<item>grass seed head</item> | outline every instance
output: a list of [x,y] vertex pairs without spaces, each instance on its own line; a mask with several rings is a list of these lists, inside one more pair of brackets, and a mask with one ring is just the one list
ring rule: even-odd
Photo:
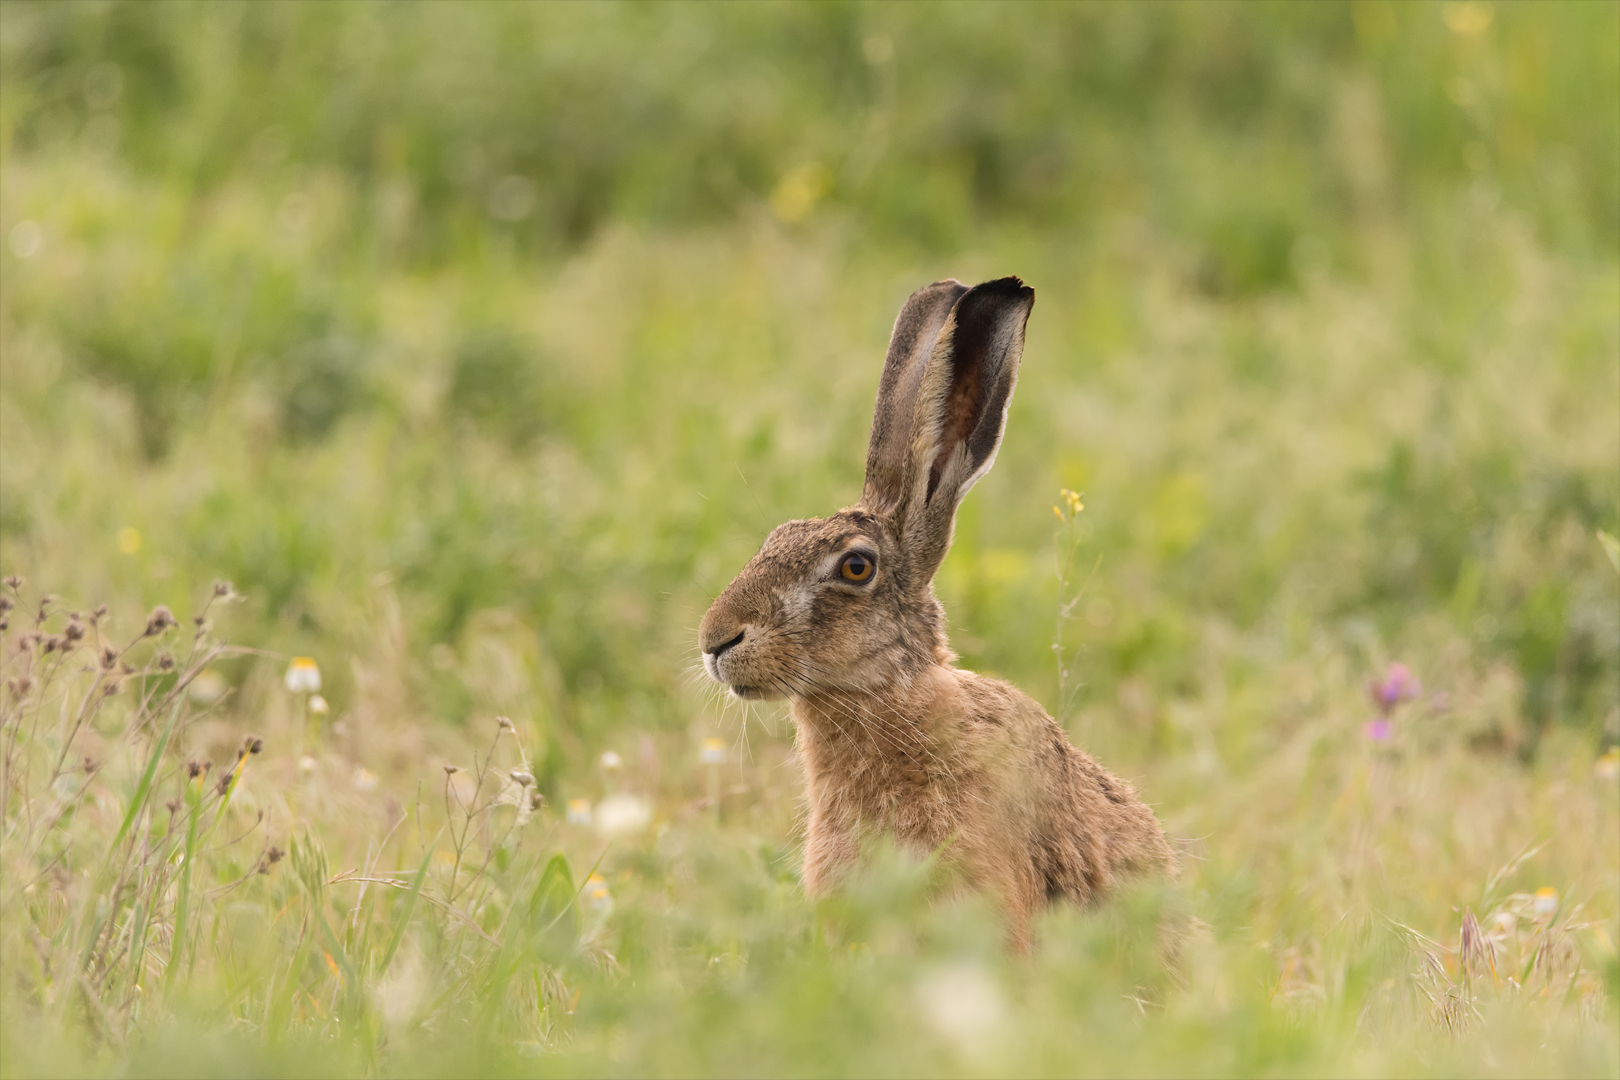
[[14,592],[18,591],[24,583],[24,579],[16,575],[8,575],[3,580],[3,584]]
[[152,610],[147,621],[144,636],[153,636],[178,625],[178,621],[167,605],[160,604]]

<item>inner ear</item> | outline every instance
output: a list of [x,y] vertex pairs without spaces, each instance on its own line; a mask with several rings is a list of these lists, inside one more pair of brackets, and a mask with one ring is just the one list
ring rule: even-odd
[[952,380],[947,395],[937,452],[930,470],[927,498],[931,500],[952,454],[958,445],[966,443],[974,431],[982,414],[987,393],[985,362],[987,351],[984,341],[966,342],[960,328],[953,344]]

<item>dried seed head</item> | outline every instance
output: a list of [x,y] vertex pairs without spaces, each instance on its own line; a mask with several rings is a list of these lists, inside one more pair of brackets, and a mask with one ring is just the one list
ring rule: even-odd
[[3,632],[9,628],[9,620],[2,617],[0,617],[0,632]]
[[9,595],[0,594],[0,612],[8,612],[14,608],[14,602]]
[[130,661],[125,660],[120,666],[120,670],[122,674],[127,676],[136,674],[137,670]]
[[121,684],[116,680],[111,680],[104,685],[102,693],[107,697],[114,696],[121,690]]
[[87,755],[82,759],[83,771],[87,773],[93,773],[99,764],[91,757]]
[[113,668],[117,662],[119,654],[111,645],[104,645],[101,652],[101,665],[104,670],[109,670]]
[[271,846],[266,853],[265,859],[268,864],[274,864],[278,862],[283,858],[284,854],[278,847]]
[[1461,925],[1460,940],[1460,958],[1465,977],[1480,973],[1491,961],[1492,946],[1484,934],[1472,909],[1465,909]]
[[15,591],[20,589],[25,580],[16,575],[8,575],[3,580],[3,584]]
[[459,767],[455,765],[446,763],[442,766],[447,776],[452,775],[460,771]]
[[165,802],[165,805],[172,817],[179,809],[179,801],[175,799],[170,799]]
[[234,588],[229,581],[219,580],[214,583],[213,590],[214,597],[223,598],[234,596]]
[[194,760],[187,763],[188,779],[195,779],[207,771],[209,763]]
[[64,639],[59,635],[52,634],[44,638],[43,647],[43,652],[49,654],[62,648],[65,644]]
[[255,735],[248,735],[244,740],[243,747],[244,751],[250,754],[261,754],[264,744],[262,738]]
[[499,728],[503,730],[511,729],[514,726],[512,722],[508,717],[500,716],[496,718]]
[[103,603],[97,606],[97,608],[92,612],[91,621],[96,622],[107,615],[109,609],[107,605]]
[[535,783],[534,778],[530,773],[519,770],[512,770],[509,774],[513,781],[524,787],[530,787]]
[[25,696],[32,686],[32,681],[29,676],[25,675],[8,680],[7,686],[14,698],[19,699]]
[[145,636],[153,636],[178,625],[178,622],[167,605],[158,605],[150,614],[146,623]]
[[540,809],[544,802],[544,798],[538,790],[531,790],[529,793],[529,803],[531,811]]
[[230,790],[235,779],[235,774],[232,772],[225,772],[221,777],[216,787],[218,794],[222,797],[226,795]]
[[86,635],[86,630],[84,626],[80,621],[75,620],[68,623],[64,630],[63,635],[67,642],[71,644],[79,641]]
[[165,672],[173,670],[176,665],[175,659],[170,654],[162,654],[157,659],[157,666],[159,670]]

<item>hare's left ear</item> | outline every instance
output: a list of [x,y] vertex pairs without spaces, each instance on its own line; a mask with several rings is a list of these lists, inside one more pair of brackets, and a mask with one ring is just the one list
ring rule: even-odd
[[972,485],[990,469],[1001,441],[1023,347],[1025,326],[1034,302],[1034,291],[1014,276],[978,284],[961,295],[940,331],[917,392],[905,478],[906,496],[899,529],[914,570],[931,578],[949,547],[956,507]]

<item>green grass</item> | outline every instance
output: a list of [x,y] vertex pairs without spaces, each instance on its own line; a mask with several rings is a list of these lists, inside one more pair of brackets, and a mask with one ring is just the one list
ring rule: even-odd
[[[1620,531],[1620,5],[1556,5],[41,5],[0,2],[0,566],[23,578],[0,640],[4,828],[0,869],[0,1074],[1620,1074],[1620,1000],[1620,572],[1600,537]],[[856,498],[880,358],[897,305],[922,282],[1016,273],[1038,290],[1018,392],[997,467],[966,502],[938,587],[965,665],[1016,680],[1156,806],[1185,856],[1180,880],[1046,920],[1032,960],[1006,958],[987,906],[942,899],[927,869],[885,850],[843,896],[813,905],[797,885],[798,779],[784,710],[726,705],[694,668],[697,618],[773,525]],[[1396,661],[1423,681],[1377,742],[1368,687]],[[318,660],[328,714],[282,686],[291,655]],[[604,799],[636,797],[651,821],[605,836]],[[1052,517],[1063,487],[1086,493],[1079,516]],[[594,805],[595,827],[566,821],[571,799]],[[181,625],[144,634],[158,603]]]

